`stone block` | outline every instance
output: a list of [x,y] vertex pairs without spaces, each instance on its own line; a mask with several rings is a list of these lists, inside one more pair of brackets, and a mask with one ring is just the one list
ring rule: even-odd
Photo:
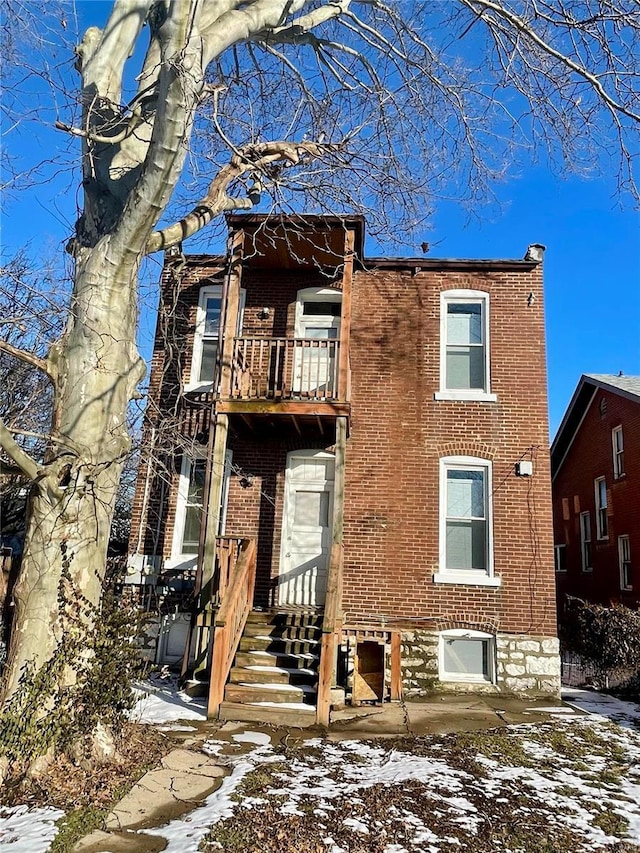
[[560,676],[560,661],[559,657],[553,656],[549,656],[537,657],[529,656],[527,660],[527,666],[529,673],[534,674]]
[[559,642],[557,638],[548,638],[542,640],[541,643],[542,651],[547,654],[559,654]]
[[519,640],[517,643],[517,649],[521,651],[528,652],[540,652],[540,643],[536,641],[530,640]]
[[505,666],[505,672],[510,676],[516,676],[523,675],[527,672],[524,666],[511,663]]

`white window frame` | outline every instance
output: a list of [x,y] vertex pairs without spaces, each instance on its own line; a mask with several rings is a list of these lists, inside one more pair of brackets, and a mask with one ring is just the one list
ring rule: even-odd
[[[630,538],[628,534],[618,536],[618,555],[620,575],[620,590],[633,590],[633,585],[631,579],[631,561]],[[625,568],[627,564],[629,568],[628,577]]]
[[[177,492],[171,555],[165,562],[165,568],[196,568],[198,553],[183,553],[182,546],[185,526],[191,467],[194,462],[206,460],[206,452],[203,448],[202,453],[183,454]],[[221,512],[219,531],[219,535],[224,535],[228,503],[229,483],[232,466],[232,450],[227,449],[225,456],[225,469],[222,489]]]
[[624,476],[624,452],[623,429],[622,425],[619,425],[612,430],[612,443],[613,465],[613,475],[614,479],[618,479]]
[[[580,535],[581,565],[582,572],[588,573],[593,571],[592,563],[593,554],[592,541],[591,519],[589,510],[580,513],[579,519]],[[589,554],[589,559],[586,558]],[[585,525],[585,518],[587,523]]]
[[[213,381],[200,381],[199,377],[203,352],[203,343],[205,338],[206,302],[209,297],[215,297],[222,300],[223,294],[223,285],[206,285],[200,289],[198,303],[196,311],[196,319],[191,364],[188,383],[185,390],[190,391],[213,391]],[[242,328],[246,291],[241,288],[238,311],[238,319],[236,335],[240,335]],[[220,326],[217,337],[219,348],[222,330]],[[223,317],[223,308],[221,304],[221,322]]]
[[[564,574],[567,572],[566,559],[566,544],[554,545],[554,560],[555,572],[558,574]],[[561,557],[562,553],[564,556],[564,561]],[[560,566],[564,563],[564,567]]]
[[[439,633],[438,661],[439,681],[444,682],[470,683],[477,684],[495,684],[497,668],[495,636],[481,631],[462,629],[452,629]],[[488,643],[487,656],[488,671],[485,675],[469,673],[448,672],[445,668],[444,646],[447,639],[467,639]]]
[[[606,477],[599,477],[594,480],[595,504],[596,528],[596,536],[597,540],[606,540],[609,538],[608,533],[608,520],[607,515],[608,501]],[[605,489],[600,489],[603,483]],[[604,502],[601,500],[604,495]]]
[[[434,394],[434,400],[497,402],[497,394],[491,393],[490,366],[490,298],[487,292],[473,290],[460,289],[440,292],[440,390]],[[480,303],[482,307],[482,321],[484,360],[484,389],[448,389],[446,383],[447,345],[447,325],[448,307],[450,303],[457,304],[468,304]]]
[[[433,574],[433,582],[437,584],[458,584],[495,587],[501,586],[501,578],[494,575],[493,520],[492,493],[492,461],[483,458],[464,456],[450,456],[440,458],[439,487],[439,571]],[[459,470],[480,470],[484,473],[486,526],[487,532],[487,568],[483,571],[470,569],[460,570],[450,570],[446,568],[447,484],[447,472],[454,469]]]

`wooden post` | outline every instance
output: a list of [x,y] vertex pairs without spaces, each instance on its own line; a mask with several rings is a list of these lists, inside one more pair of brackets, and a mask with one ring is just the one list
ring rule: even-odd
[[338,400],[347,402],[349,395],[349,350],[351,315],[352,287],[355,234],[353,230],[347,230],[345,235],[344,262],[340,330],[340,344],[338,374]]
[[344,509],[345,455],[347,428],[347,418],[341,416],[336,419],[335,465],[334,482],[334,499],[332,523],[332,539],[321,644],[316,718],[319,725],[329,725],[331,688],[336,682],[338,643],[338,627],[341,623],[342,597]]
[[401,635],[399,631],[392,631],[390,641],[390,662],[391,674],[390,695],[391,701],[396,701],[402,699],[402,682],[401,659]]
[[222,325],[220,331],[220,343],[221,347],[219,355],[220,364],[219,397],[224,400],[231,397],[234,344],[238,328],[238,320],[242,271],[242,249],[244,237],[244,232],[240,230],[234,235],[230,250],[230,266],[226,281],[222,318]]

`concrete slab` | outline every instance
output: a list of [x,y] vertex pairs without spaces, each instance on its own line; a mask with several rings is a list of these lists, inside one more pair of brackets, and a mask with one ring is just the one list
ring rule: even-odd
[[158,836],[147,835],[143,833],[131,832],[107,832],[96,830],[79,841],[73,848],[73,853],[160,853],[166,848],[168,841]]
[[143,776],[123,798],[104,821],[107,830],[133,829],[158,824],[182,814],[201,801],[221,784],[221,778],[228,772],[213,759],[199,752],[180,749],[173,751],[163,758],[161,768],[150,771]]

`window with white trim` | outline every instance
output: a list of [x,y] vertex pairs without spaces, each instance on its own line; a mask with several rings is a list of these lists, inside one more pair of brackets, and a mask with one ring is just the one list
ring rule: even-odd
[[435,583],[442,582],[499,585],[499,580],[493,578],[493,564],[491,502],[491,464],[488,460],[472,457],[446,457],[440,460],[440,570],[434,577]]
[[[220,339],[220,327],[222,311],[222,285],[208,285],[200,289],[199,300],[197,309],[192,360],[189,387],[211,386],[213,382]],[[239,334],[242,324],[242,317],[244,306],[245,291],[241,289],[238,315],[237,334]]]
[[583,573],[592,571],[591,548],[591,527],[590,512],[581,512],[579,517],[580,525],[581,563]]
[[[198,553],[204,503],[207,460],[204,455],[194,457],[183,454],[177,497],[171,562],[182,562],[196,557]],[[228,489],[231,470],[232,450],[226,450],[225,467],[222,491],[221,510],[218,534],[223,535],[228,497]]]
[[603,539],[608,538],[607,498],[606,480],[603,476],[594,480],[596,515],[596,533],[597,539]]
[[632,590],[632,575],[631,560],[630,539],[628,535],[620,535],[618,538],[618,552],[620,575],[620,588],[623,590]]
[[624,454],[623,433],[622,424],[612,430],[613,473],[615,479],[622,477],[624,474]]
[[555,569],[556,573],[566,573],[567,569],[566,556],[566,544],[554,545]]
[[440,634],[439,643],[439,680],[446,682],[469,682],[494,683],[496,670],[495,661],[496,654],[495,645],[495,638],[491,635],[476,631],[470,631],[462,629],[455,629]]
[[480,291],[454,290],[441,293],[441,350],[440,391],[435,394],[435,399],[496,401],[496,395],[490,393],[489,320],[489,294]]

